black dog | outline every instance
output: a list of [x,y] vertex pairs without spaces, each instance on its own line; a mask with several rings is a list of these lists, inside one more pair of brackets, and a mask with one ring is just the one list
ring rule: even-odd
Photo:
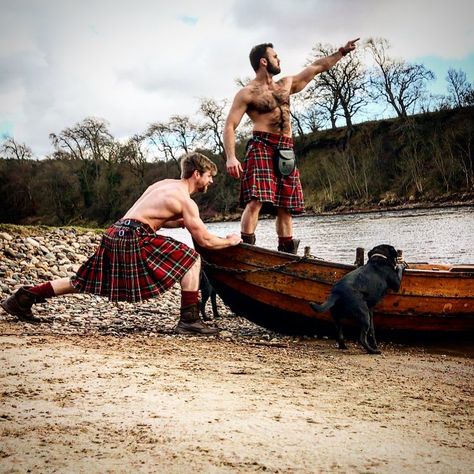
[[212,310],[214,319],[219,317],[218,309],[217,308],[216,293],[204,271],[201,271],[200,287],[201,295],[200,311],[203,319],[207,321],[211,320],[211,318],[207,316],[205,308],[206,308],[206,304],[209,298],[211,298]]
[[[369,260],[366,264],[350,272],[341,279],[335,283],[327,300],[323,304],[309,303],[313,310],[320,312],[330,309],[333,318],[338,332],[338,345],[340,349],[346,349],[341,322],[344,317],[352,317],[357,321],[360,327],[359,341],[369,354],[380,354],[375,338],[372,308],[382,299],[388,288],[397,292],[400,288],[403,270],[407,267],[405,263],[397,264],[397,253],[394,247],[387,245],[380,245],[373,248],[368,254]],[[368,335],[372,340],[372,346],[368,341]]]

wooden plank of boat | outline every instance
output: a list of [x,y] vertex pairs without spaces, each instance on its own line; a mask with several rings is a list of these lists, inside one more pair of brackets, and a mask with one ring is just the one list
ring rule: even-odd
[[[310,301],[321,302],[325,300],[333,283],[356,266],[330,262],[312,257],[302,257],[243,244],[238,246],[218,251],[195,247],[201,254],[208,277],[223,301],[236,313],[264,326],[284,332],[319,332],[333,327],[329,313],[316,313],[308,306]],[[389,292],[374,309],[374,320],[378,331],[441,332],[474,332],[474,265],[438,265],[421,263],[412,265],[405,271],[401,289],[398,293]]]

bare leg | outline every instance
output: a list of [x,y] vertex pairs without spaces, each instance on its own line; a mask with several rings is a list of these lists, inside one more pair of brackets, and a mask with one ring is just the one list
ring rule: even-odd
[[248,234],[254,234],[258,223],[259,212],[260,212],[262,205],[263,204],[255,199],[253,199],[249,202],[248,202],[242,214],[241,221],[241,232]]
[[181,280],[180,284],[182,291],[198,291],[200,284],[200,277],[201,261],[199,257],[188,271]]
[[63,278],[51,281],[51,285],[53,288],[54,292],[56,296],[68,294],[73,293],[77,293],[78,291],[72,285],[69,277],[65,277],[67,278]]
[[282,208],[277,208],[276,230],[278,237],[293,237],[292,222],[292,217],[290,213],[286,209]]

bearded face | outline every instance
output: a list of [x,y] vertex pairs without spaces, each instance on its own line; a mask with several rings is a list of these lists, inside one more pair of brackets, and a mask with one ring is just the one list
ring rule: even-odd
[[211,172],[208,171],[204,173],[199,175],[199,179],[196,186],[197,186],[197,191],[201,193],[206,193],[210,184],[213,182],[213,178]]
[[280,66],[269,61],[267,66],[267,70],[269,74],[274,75],[280,74],[281,70]]
[[280,73],[281,71],[280,65],[280,61],[276,53],[273,49],[274,48],[268,48],[266,52],[267,68],[267,72],[272,75],[276,75]]

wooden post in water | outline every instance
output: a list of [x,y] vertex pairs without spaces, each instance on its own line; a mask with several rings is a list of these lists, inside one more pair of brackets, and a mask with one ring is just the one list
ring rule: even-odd
[[363,265],[364,265],[364,248],[358,247],[356,250],[356,256],[355,265],[359,267]]

